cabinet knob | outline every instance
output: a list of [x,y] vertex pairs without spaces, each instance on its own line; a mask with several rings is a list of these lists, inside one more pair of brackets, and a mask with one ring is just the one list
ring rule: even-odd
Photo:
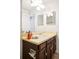
[[47,56],[47,52],[45,52],[46,57]]
[[54,47],[49,48],[52,50],[53,48]]

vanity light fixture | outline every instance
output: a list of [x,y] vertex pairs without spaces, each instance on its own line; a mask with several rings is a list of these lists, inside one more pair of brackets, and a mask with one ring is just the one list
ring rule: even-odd
[[31,0],[31,5],[32,7],[36,7],[37,10],[40,10],[45,8],[44,4],[43,6],[43,1],[41,0]]
[[48,18],[49,16],[53,16],[53,14],[54,13],[51,12],[47,13]]

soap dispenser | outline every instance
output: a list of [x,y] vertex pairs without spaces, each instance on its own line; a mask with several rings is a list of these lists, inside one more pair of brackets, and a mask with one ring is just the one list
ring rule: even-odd
[[32,32],[29,31],[28,34],[28,39],[32,39]]

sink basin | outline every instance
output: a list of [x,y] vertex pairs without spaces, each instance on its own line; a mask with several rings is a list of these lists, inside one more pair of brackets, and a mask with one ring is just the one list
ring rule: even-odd
[[32,39],[38,39],[39,37],[39,35],[34,35],[33,34]]

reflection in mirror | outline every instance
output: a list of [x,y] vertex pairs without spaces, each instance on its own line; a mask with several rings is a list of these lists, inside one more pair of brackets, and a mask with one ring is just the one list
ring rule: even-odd
[[56,12],[54,10],[51,14],[46,17],[46,24],[49,25],[56,24]]
[[38,15],[38,25],[43,25],[43,15]]

